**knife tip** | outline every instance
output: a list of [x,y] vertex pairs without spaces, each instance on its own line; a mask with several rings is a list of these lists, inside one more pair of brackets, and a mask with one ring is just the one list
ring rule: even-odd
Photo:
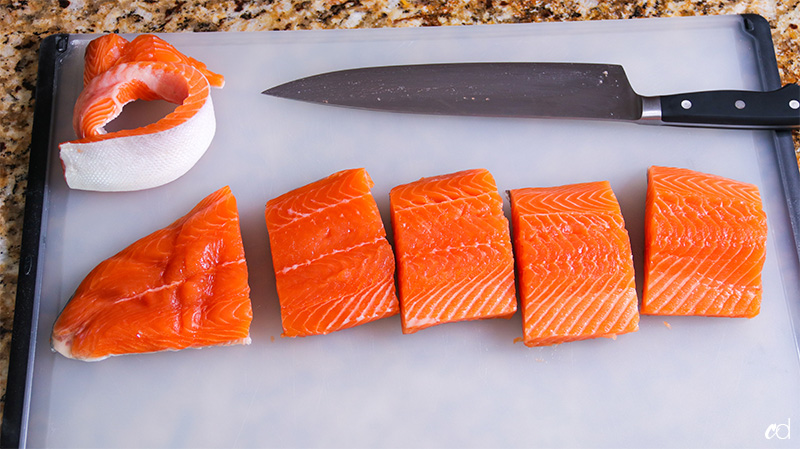
[[278,85],[280,86],[275,86],[262,91],[261,94],[274,97],[281,98],[292,98],[288,91],[285,87],[285,85]]

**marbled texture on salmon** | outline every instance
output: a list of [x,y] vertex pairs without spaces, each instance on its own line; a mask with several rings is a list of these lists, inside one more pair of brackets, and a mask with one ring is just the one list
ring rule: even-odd
[[[151,134],[173,128],[192,118],[207,102],[210,106],[209,87],[207,81],[202,74],[190,65],[179,65],[162,62],[133,62],[116,65],[95,77],[81,93],[76,102],[73,118],[73,126],[79,139],[74,143],[85,143],[111,139],[126,136]],[[149,101],[161,99],[178,105],[176,109],[157,122],[138,128],[107,133],[104,127],[121,113],[125,105],[137,99]]]
[[250,344],[249,332],[252,315],[247,267],[241,238],[236,200],[227,186],[204,199],[186,215],[170,225],[135,242],[117,254],[101,263],[86,276],[54,324],[51,341],[54,350],[68,357],[87,361],[98,360],[114,355],[151,352],[217,345]]
[[106,71],[118,62],[124,51],[129,41],[118,34],[112,33],[94,39],[88,43],[84,55],[84,75],[83,79],[85,87],[95,76]]
[[645,220],[645,268],[642,313],[658,315],[691,315],[753,318],[759,313],[762,295],[761,273],[766,256],[767,223],[758,189],[755,185],[682,168],[653,166],[649,168]]
[[88,84],[94,77],[118,64],[133,62],[156,61],[191,65],[202,73],[212,87],[224,87],[225,80],[223,76],[209,70],[205,64],[180,52],[173,46],[157,36],[150,34],[142,34],[129,41],[117,34],[104,35],[89,42],[84,55],[84,85]]
[[552,187],[511,189],[512,226],[523,320],[523,341],[528,346],[540,346],[599,337],[613,337],[638,330],[638,301],[635,286],[632,254],[628,235],[618,202],[607,181]]
[[423,179],[393,188],[390,193],[391,213],[398,270],[398,279],[403,333],[410,333],[439,324],[458,321],[511,316],[516,310],[514,278],[514,264],[508,222],[503,213],[502,202],[492,175],[486,169],[476,169]]
[[289,337],[325,334],[397,314],[399,310],[394,281],[395,261],[376,203],[370,190],[374,184],[365,169],[352,169],[341,171],[272,199],[267,203],[265,214],[280,305],[284,337]]

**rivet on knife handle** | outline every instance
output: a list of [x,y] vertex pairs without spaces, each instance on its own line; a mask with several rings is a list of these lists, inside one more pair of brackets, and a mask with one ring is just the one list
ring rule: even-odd
[[800,128],[800,85],[789,84],[777,90],[767,92],[751,91],[735,91],[731,90],[699,92],[660,96],[661,118],[664,123],[695,125],[714,125],[723,127],[766,128]]

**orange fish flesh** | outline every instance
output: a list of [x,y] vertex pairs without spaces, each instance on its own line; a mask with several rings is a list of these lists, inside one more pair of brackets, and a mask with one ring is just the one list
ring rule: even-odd
[[633,261],[629,238],[618,202],[608,181],[552,187],[516,189],[509,192],[511,202],[513,237],[519,283],[523,321],[523,341],[526,346],[541,346],[599,337],[613,337],[638,330],[638,300],[635,287]]
[[364,168],[341,171],[270,200],[267,204],[265,214],[281,311],[283,336],[290,337],[326,334],[397,314],[399,310],[394,281],[395,264],[392,250],[386,236],[377,205],[370,190],[374,184]]
[[130,42],[117,34],[107,34],[91,41],[87,46],[84,58],[84,85],[88,84],[91,79],[117,64],[144,61],[158,61],[192,65],[206,77],[211,87],[223,88],[225,81],[224,76],[209,70],[205,64],[180,52],[173,46],[157,36],[150,34],[139,35]]
[[219,345],[250,344],[249,330],[252,316],[247,266],[241,238],[236,201],[229,187],[224,187],[203,200],[187,214],[170,225],[135,242],[117,254],[102,262],[87,275],[54,323],[51,340],[53,349],[67,357],[87,361],[101,360],[113,355],[144,353]]
[[108,70],[118,62],[124,51],[125,47],[129,42],[124,38],[117,34],[106,34],[89,42],[85,51],[84,58],[84,86],[86,86],[92,78]]
[[642,313],[657,315],[690,315],[752,318],[759,314],[762,295],[761,274],[766,255],[767,223],[758,188],[754,185],[688,169],[653,166],[648,169],[648,184],[645,217],[645,267]]
[[407,334],[432,326],[449,322],[511,316],[516,310],[514,278],[514,262],[508,223],[503,213],[503,204],[492,175],[486,169],[476,169],[423,179],[393,188],[390,193],[391,213],[398,270],[398,280],[403,332]]

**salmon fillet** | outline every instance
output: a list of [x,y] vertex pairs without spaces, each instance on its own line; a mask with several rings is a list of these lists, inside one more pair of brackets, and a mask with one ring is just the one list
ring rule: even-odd
[[751,318],[759,314],[762,295],[761,273],[766,255],[767,223],[758,188],[754,185],[687,169],[653,166],[648,169],[648,185],[645,216],[645,267],[642,313],[657,315],[691,315]]
[[394,281],[395,261],[376,203],[370,190],[374,184],[365,169],[351,169],[339,172],[268,201],[265,213],[282,319],[283,336],[290,337],[326,334],[397,314],[399,310]]
[[476,169],[423,179],[393,188],[390,193],[391,215],[398,268],[398,280],[403,332],[407,334],[438,324],[468,320],[511,316],[516,310],[514,279],[514,264],[508,222],[503,213],[502,202],[492,175],[486,169]]
[[186,215],[170,225],[135,242],[117,254],[102,262],[87,275],[54,323],[51,340],[53,349],[67,357],[88,361],[104,359],[108,356],[210,346],[250,343],[249,331],[252,315],[247,267],[241,237],[235,198],[227,186],[204,199]]
[[638,300],[635,287],[633,261],[629,238],[618,202],[608,181],[554,187],[514,189],[510,191],[514,248],[516,255],[523,321],[523,341],[526,346],[541,346],[600,337],[613,337],[638,330]]

